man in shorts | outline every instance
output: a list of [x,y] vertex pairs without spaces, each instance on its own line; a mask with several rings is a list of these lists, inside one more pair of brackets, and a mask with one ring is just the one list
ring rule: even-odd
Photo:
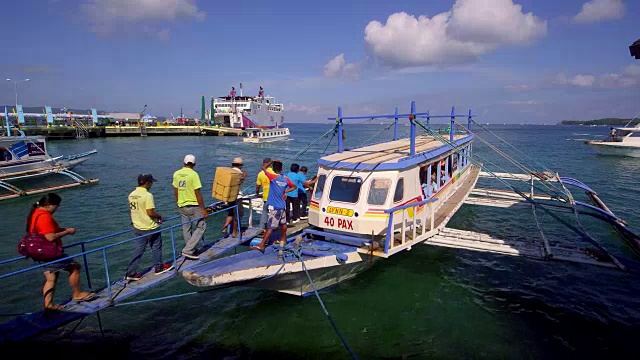
[[[242,201],[237,199],[229,202],[225,205],[230,207],[238,205],[237,209],[234,207],[229,209],[227,213],[227,217],[225,222],[222,228],[222,232],[226,235],[228,235],[228,228],[232,223],[232,234],[231,236],[235,238],[238,234],[242,234],[241,229],[238,227],[244,214],[244,209],[242,205]],[[236,157],[238,158],[233,159],[231,165],[233,170],[238,172],[242,174],[239,185],[243,183],[247,176],[246,172],[242,171],[243,165],[243,159],[240,157]],[[236,218],[238,214],[240,219]]]
[[272,162],[270,158],[264,158],[263,161],[262,170],[258,173],[257,177],[256,186],[256,195],[260,195],[260,190],[262,189],[263,206],[260,221],[262,235],[266,230],[266,224],[268,215],[267,202],[269,191],[270,180],[266,175],[267,172],[270,172],[271,174],[275,174],[270,167],[271,162]]
[[266,202],[268,213],[266,224],[266,230],[261,243],[255,246],[251,246],[251,248],[263,252],[268,241],[274,229],[280,229],[281,235],[280,243],[283,247],[286,243],[286,232],[287,228],[286,213],[286,193],[297,189],[296,185],[290,180],[282,174],[283,165],[281,161],[276,159],[269,162],[267,166],[271,165],[273,173],[266,171],[264,173],[270,181],[269,186],[269,194]]

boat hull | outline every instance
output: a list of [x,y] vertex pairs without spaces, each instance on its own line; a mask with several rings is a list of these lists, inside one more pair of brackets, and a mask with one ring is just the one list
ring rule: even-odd
[[325,288],[354,277],[372,264],[368,257],[357,251],[355,247],[325,242],[314,242],[310,247],[321,248],[323,251],[303,251],[301,255],[304,263],[290,251],[285,252],[284,260],[278,258],[278,251],[273,247],[268,247],[264,254],[258,251],[245,252],[201,265],[187,272],[182,272],[182,276],[192,285],[199,287],[216,287],[234,285],[248,286],[272,290],[295,295],[304,296],[314,290],[306,274],[305,268],[309,273],[317,290]]
[[284,141],[288,139],[290,135],[284,135],[282,136],[277,136],[266,138],[243,138],[244,143],[245,142],[252,143],[267,143],[271,142]]
[[600,154],[607,155],[620,156],[624,156],[640,158],[640,147],[636,146],[623,146],[618,143],[612,143],[592,141],[588,141],[587,144],[591,145],[594,150]]

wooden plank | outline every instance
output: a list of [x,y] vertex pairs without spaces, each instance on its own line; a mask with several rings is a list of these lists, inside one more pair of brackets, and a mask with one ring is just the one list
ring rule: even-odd
[[555,245],[550,247],[552,256],[548,258],[545,257],[545,253],[541,243],[525,240],[527,239],[504,239],[496,238],[486,234],[470,231],[448,228],[442,228],[438,234],[424,242],[426,244],[454,248],[485,252],[514,256],[523,256],[541,260],[562,261],[593,265],[611,268],[617,268],[612,262],[606,261],[599,261],[588,255],[585,248],[574,246],[567,246]]

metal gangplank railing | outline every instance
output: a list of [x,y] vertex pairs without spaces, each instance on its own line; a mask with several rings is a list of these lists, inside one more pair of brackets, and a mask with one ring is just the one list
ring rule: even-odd
[[[133,302],[124,303],[124,300],[167,281],[181,272],[213,259],[241,244],[248,242],[257,235],[259,230],[251,226],[253,219],[253,208],[249,206],[249,225],[241,235],[235,238],[229,237],[205,239],[206,233],[201,241],[203,251],[199,254],[200,260],[188,260],[177,251],[176,230],[181,232],[183,224],[189,224],[199,219],[159,228],[155,233],[168,234],[170,238],[171,252],[171,260],[176,268],[161,275],[155,275],[152,266],[143,271],[143,279],[133,282],[123,279],[127,270],[120,268],[116,271],[123,276],[114,280],[112,274],[116,272],[110,264],[109,253],[144,236],[137,236],[89,250],[89,245],[106,241],[130,233],[133,228],[65,246],[65,254],[71,249],[80,248],[80,252],[52,262],[30,266],[18,270],[0,274],[0,280],[14,277],[72,258],[82,258],[84,266],[84,277],[90,290],[96,292],[95,298],[88,302],[67,301],[63,309],[48,313],[44,311],[26,313],[0,325],[0,344],[9,341],[16,341],[32,337],[98,312],[109,307],[128,305]],[[210,210],[209,218],[234,208],[238,217],[238,204],[227,208],[221,201],[206,207]],[[24,261],[24,256],[0,261],[0,269],[18,261]],[[89,257],[102,257],[102,267],[90,265]],[[105,285],[95,286],[96,273],[102,268],[100,279]],[[180,215],[166,219],[165,223],[178,219]],[[146,301],[155,301],[163,298],[142,300]],[[245,198],[250,201],[251,197]]]

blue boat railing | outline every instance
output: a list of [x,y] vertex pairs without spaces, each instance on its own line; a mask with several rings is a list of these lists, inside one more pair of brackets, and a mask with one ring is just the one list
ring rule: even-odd
[[[395,246],[394,242],[395,234],[394,213],[400,211],[401,211],[401,219],[400,228],[401,242],[400,247],[406,243],[406,227],[407,229],[406,217],[407,209],[412,209],[410,227],[412,230],[412,239],[416,240],[416,236],[421,236],[434,229],[434,217],[435,213],[432,208],[432,204],[439,199],[436,198],[432,198],[384,210],[389,216],[384,247],[384,253],[387,254]],[[417,217],[418,207],[426,205],[422,212],[420,217]],[[420,220],[421,229],[421,233],[417,235],[417,220]],[[427,231],[427,217],[429,217],[429,228]]]
[[[63,248],[66,249],[74,248],[79,246],[81,251],[53,261],[42,263],[6,273],[0,274],[0,279],[4,279],[28,272],[36,269],[50,266],[53,264],[82,256],[86,277],[88,288],[93,289],[91,278],[88,255],[101,253],[104,267],[106,284],[110,297],[112,283],[110,279],[110,271],[107,254],[107,250],[113,249],[120,246],[131,242],[152,234],[161,233],[170,233],[171,239],[171,248],[173,265],[175,264],[178,256],[176,249],[175,230],[178,229],[181,233],[183,225],[198,221],[203,218],[199,218],[188,221],[179,223],[165,227],[162,227],[155,231],[141,236],[137,236],[89,250],[85,249],[87,244],[112,238],[132,232],[133,228],[68,245]],[[239,218],[239,205],[234,205],[217,209],[209,213],[208,217],[222,213],[226,213],[231,209],[235,209],[237,218]],[[0,265],[4,265],[25,259],[27,258],[21,256],[1,261]],[[253,209],[249,202],[249,225],[252,225],[252,215]],[[206,246],[215,248],[213,240],[209,245],[204,237],[201,241],[205,242]],[[165,222],[179,218],[180,215],[165,219]],[[217,202],[207,208],[218,206],[223,202]],[[251,199],[253,196],[248,196],[242,199]]]

